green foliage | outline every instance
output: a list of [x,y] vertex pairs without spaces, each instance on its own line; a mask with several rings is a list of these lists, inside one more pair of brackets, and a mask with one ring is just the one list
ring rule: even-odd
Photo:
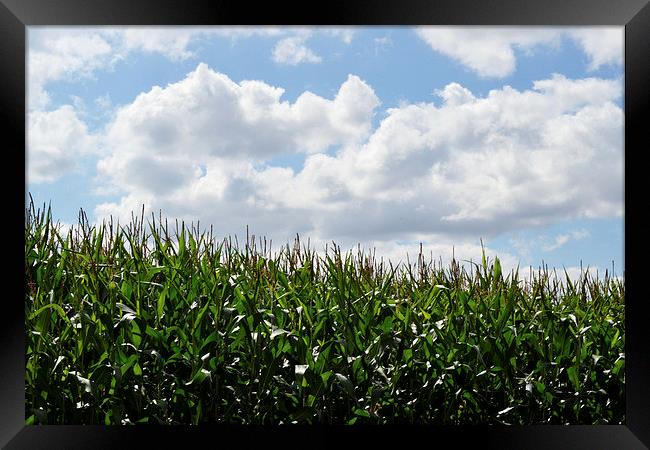
[[576,282],[561,281],[544,268],[532,274],[525,283],[516,272],[505,277],[498,262],[484,259],[468,271],[455,261],[446,269],[419,258],[417,264],[389,268],[363,252],[343,254],[336,245],[320,256],[298,242],[273,256],[261,240],[248,239],[242,251],[228,239],[217,244],[210,233],[180,224],[172,236],[166,221],[136,217],[125,227],[111,222],[92,227],[81,212],[79,224],[64,235],[51,221],[51,212],[29,207],[25,227],[26,415],[27,424],[195,424],[209,422],[272,424],[281,423],[574,424],[624,423],[624,283],[617,279],[584,276]]

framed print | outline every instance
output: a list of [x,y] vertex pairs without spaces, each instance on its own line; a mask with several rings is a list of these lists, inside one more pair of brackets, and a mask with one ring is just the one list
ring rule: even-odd
[[200,435],[269,444],[358,442],[374,446],[401,434],[468,447],[509,448],[646,448],[650,445],[644,315],[640,262],[644,247],[639,232],[645,201],[641,158],[649,143],[643,122],[648,105],[650,7],[645,0],[557,2],[434,2],[411,0],[388,6],[343,2],[306,6],[283,4],[247,5],[234,2],[103,2],[2,0],[0,46],[3,55],[1,99],[9,152],[19,151],[14,176],[23,178],[23,195],[8,195],[8,204],[24,217],[24,273],[6,276],[12,286],[23,285],[24,306],[8,299],[2,336],[2,444],[8,448],[74,448],[155,445],[174,447]]

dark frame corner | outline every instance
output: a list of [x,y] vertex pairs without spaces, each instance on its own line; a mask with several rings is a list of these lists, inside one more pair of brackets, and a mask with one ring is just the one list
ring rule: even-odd
[[[626,305],[626,425],[585,426],[480,427],[469,430],[462,427],[435,429],[419,428],[408,432],[433,437],[438,444],[440,437],[462,447],[470,443],[495,448],[562,448],[581,449],[604,448],[636,449],[650,448],[650,386],[644,382],[650,376],[650,353],[647,349],[647,299],[641,294],[641,259],[644,248],[639,231],[646,208],[634,206],[648,204],[641,185],[644,175],[636,176],[635,170],[644,170],[640,155],[650,149],[650,138],[643,120],[650,108],[650,0],[576,0],[569,2],[558,0],[537,1],[505,0],[407,0],[372,6],[359,0],[331,0],[318,5],[260,2],[253,7],[247,3],[230,0],[115,0],[111,1],[65,0],[0,0],[0,87],[0,115],[11,144],[4,147],[8,153],[17,148],[25,149],[25,48],[26,27],[36,25],[134,25],[275,24],[408,25],[424,24],[467,25],[625,25],[625,203],[630,206],[625,213],[626,290],[629,300]],[[24,312],[17,295],[6,297],[3,306],[7,320],[0,331],[0,445],[9,449],[36,448],[111,448],[127,445],[138,439],[147,444],[183,444],[201,430],[216,437],[224,435],[224,429],[163,429],[155,427],[24,426]],[[357,432],[346,430],[337,433],[300,429],[276,431],[231,429],[241,443],[259,439],[260,434],[274,434],[272,441],[281,434],[301,435],[313,442],[315,436],[327,440],[346,440]],[[16,215],[17,228],[25,204],[17,193],[6,197]],[[365,444],[388,438],[391,431],[374,429],[362,439]],[[6,280],[19,280],[23,275],[17,263]],[[16,172],[24,178],[24,166],[19,162]]]

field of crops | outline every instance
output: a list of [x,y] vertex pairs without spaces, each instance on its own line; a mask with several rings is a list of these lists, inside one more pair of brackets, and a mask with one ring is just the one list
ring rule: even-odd
[[624,284],[620,279],[587,274],[574,284],[562,273],[541,269],[525,274],[503,274],[497,258],[461,266],[456,260],[446,268],[420,257],[414,264],[393,267],[359,251],[345,253],[333,244],[319,256],[298,241],[271,255],[263,240],[248,239],[241,246],[230,240],[214,240],[211,232],[180,224],[169,226],[162,218],[135,216],[129,224],[91,226],[83,214],[73,230],[62,234],[52,222],[50,209],[27,207],[25,224],[26,418],[27,424],[172,424],[225,423],[263,424],[316,423],[533,424],[611,424],[625,421]]

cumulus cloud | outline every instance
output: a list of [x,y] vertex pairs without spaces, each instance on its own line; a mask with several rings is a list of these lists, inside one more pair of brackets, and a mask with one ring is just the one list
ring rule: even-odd
[[[440,93],[445,102],[440,108],[430,104],[415,104],[389,110],[388,116],[362,147],[344,151],[335,159],[308,161],[303,171],[314,179],[319,171],[337,173],[353,196],[366,199],[367,212],[358,223],[359,231],[389,225],[393,231],[403,225],[412,231],[434,230],[452,233],[458,231],[492,232],[503,231],[510,226],[528,226],[574,215],[595,216],[620,213],[622,197],[622,111],[611,102],[621,94],[620,83],[595,79],[574,81],[574,95],[566,95],[566,84],[573,81],[557,76],[535,85],[533,90],[521,92],[508,87],[490,92],[486,98],[479,99],[457,84],[449,85]],[[613,175],[614,181],[596,195],[593,182],[582,187],[575,185],[575,178],[590,180],[594,170],[601,170],[604,179]],[[362,222],[387,206],[396,212],[379,226]],[[607,197],[607,202],[597,199],[598,194]],[[592,92],[592,98],[584,98],[585,92]],[[339,219],[331,227],[342,226]]]
[[[479,238],[490,238],[504,232],[575,218],[621,216],[623,209],[623,112],[616,102],[622,94],[621,80],[586,79],[572,80],[560,75],[535,82],[530,89],[520,91],[507,86],[480,97],[455,82],[436,91],[442,103],[405,104],[388,110],[376,130],[369,127],[378,101],[371,86],[352,74],[343,82],[336,96],[330,100],[305,91],[294,103],[282,101],[283,89],[258,81],[234,81],[202,64],[184,79],[166,87],[155,87],[118,111],[107,130],[106,143],[111,153],[97,165],[102,178],[123,191],[121,201],[99,205],[95,214],[128,217],[144,203],[151,210],[163,209],[167,215],[214,224],[219,235],[241,234],[249,224],[253,233],[267,236],[282,244],[298,233],[321,244],[332,239],[344,246],[359,243],[391,255],[417,254],[419,241],[425,244],[424,252],[451,254],[449,241],[457,247],[456,258],[480,258]],[[269,161],[274,155],[306,154],[302,170],[272,166]],[[500,255],[515,267],[515,256]]]
[[623,52],[623,27],[595,27],[569,29],[520,27],[451,27],[431,26],[416,28],[417,35],[435,51],[446,55],[462,64],[482,77],[493,78],[501,78],[511,75],[516,69],[516,49],[531,53],[537,46],[558,47],[563,37],[573,39],[590,59],[589,69],[594,70],[604,64],[621,64]]
[[297,65],[303,63],[320,63],[323,59],[317,55],[305,45],[306,38],[303,36],[294,36],[280,40],[273,49],[273,61],[280,64]]
[[[262,162],[276,155],[323,152],[332,146],[355,144],[365,139],[370,132],[372,115],[379,102],[372,89],[358,77],[350,75],[340,88],[334,99],[329,100],[307,91],[300,95],[294,103],[282,101],[283,89],[258,81],[247,80],[237,83],[225,75],[214,71],[204,64],[200,65],[184,79],[164,88],[156,87],[138,96],[134,102],[118,110],[113,121],[107,126],[106,143],[114,152],[100,161],[99,170],[102,175],[109,175],[120,187],[157,192],[179,188],[201,174],[200,165],[205,164],[209,173],[205,182],[218,175],[214,182],[219,186],[218,178],[244,170],[240,165],[241,161]],[[256,186],[275,176],[270,172],[255,180]],[[240,189],[252,188],[251,181],[243,180]]]
[[341,86],[335,98],[329,100],[307,91],[302,94],[292,103],[280,100],[285,90],[260,81],[248,80],[237,83],[224,74],[216,72],[202,63],[183,80],[163,88],[157,86],[137,97],[134,102],[118,111],[114,122],[109,125],[108,139],[114,146],[122,148],[154,149],[157,154],[164,155],[180,151],[198,155],[263,157],[283,153],[323,151],[332,145],[355,142],[366,137],[370,130],[370,121],[378,100],[371,88],[358,77],[351,75]]
[[27,169],[26,176],[30,183],[51,182],[75,169],[80,158],[96,151],[97,139],[89,133],[85,124],[79,117],[72,106],[67,105],[50,112],[42,111],[34,111],[29,114],[27,129],[28,133],[27,142],[29,150],[26,163]]

